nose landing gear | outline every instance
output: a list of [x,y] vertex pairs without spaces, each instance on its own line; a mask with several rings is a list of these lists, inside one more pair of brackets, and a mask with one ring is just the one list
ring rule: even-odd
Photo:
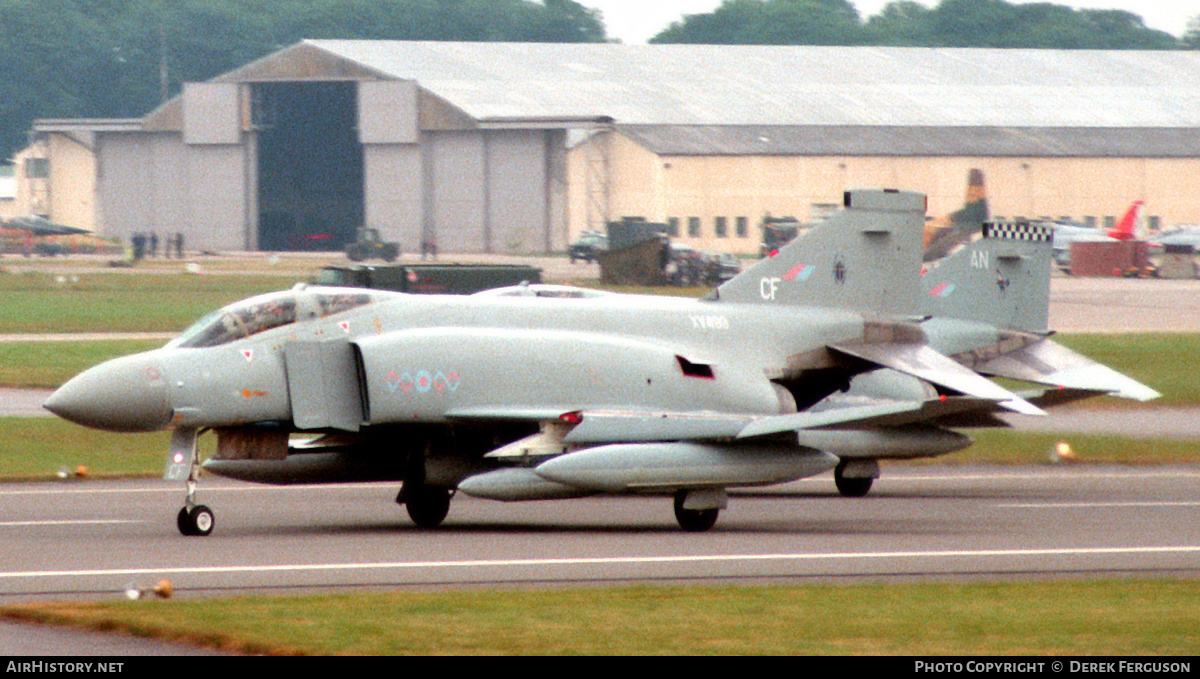
[[187,493],[184,506],[177,515],[177,527],[183,536],[207,536],[211,534],[215,525],[214,513],[209,507],[195,502],[195,498],[200,469],[200,464],[197,449],[198,429],[194,427],[177,427],[172,434],[166,470],[164,478],[169,481],[186,481]]

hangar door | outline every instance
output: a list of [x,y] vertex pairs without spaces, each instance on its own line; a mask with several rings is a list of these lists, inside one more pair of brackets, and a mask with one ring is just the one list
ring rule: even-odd
[[355,238],[355,229],[362,225],[364,213],[363,170],[363,150],[357,134],[356,115],[356,86],[354,82],[281,82],[253,84],[255,127],[257,131],[258,221],[258,249],[267,251],[340,250]]

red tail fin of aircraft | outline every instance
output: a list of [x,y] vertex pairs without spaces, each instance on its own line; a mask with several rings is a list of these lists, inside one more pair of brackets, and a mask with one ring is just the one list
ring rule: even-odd
[[1133,202],[1123,216],[1115,226],[1105,231],[1107,236],[1122,241],[1134,240],[1137,236],[1136,229],[1144,203],[1141,199]]

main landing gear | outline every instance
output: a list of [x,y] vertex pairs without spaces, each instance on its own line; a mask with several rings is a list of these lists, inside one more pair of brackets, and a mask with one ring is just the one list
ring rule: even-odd
[[867,495],[873,484],[874,479],[880,475],[878,461],[872,460],[841,460],[834,471],[835,484],[840,494],[846,497],[863,497]]
[[720,509],[727,506],[727,496],[724,488],[709,488],[695,490],[681,489],[676,492],[674,498],[674,510],[676,518],[681,528],[686,532],[703,532],[712,528],[717,520]]
[[396,499],[397,503],[404,504],[410,517],[418,527],[426,529],[435,528],[440,525],[447,515],[453,492],[450,488],[405,483]]

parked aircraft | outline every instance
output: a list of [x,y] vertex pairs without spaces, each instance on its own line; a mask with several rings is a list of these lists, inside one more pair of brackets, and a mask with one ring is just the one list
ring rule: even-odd
[[58,236],[88,234],[87,230],[55,223],[37,215],[25,215],[16,217],[3,223],[4,228],[36,236]]
[[1200,251],[1200,227],[1189,227],[1185,226],[1162,232],[1155,235],[1153,239],[1154,244],[1165,247],[1168,246],[1192,246],[1195,250]]
[[[568,499],[600,493],[672,495],[676,518],[685,531],[708,530],[728,502],[727,489],[785,482],[832,470],[844,495],[863,495],[879,473],[878,459],[935,456],[957,451],[972,443],[957,427],[1003,426],[996,413],[1044,414],[1044,407],[1100,393],[1150,400],[1157,392],[1051,341],[1047,329],[1050,231],[1027,225],[985,226],[980,238],[919,274],[926,197],[906,191],[847,191],[844,210],[699,300],[615,294],[541,295],[525,290],[452,297],[302,286],[233,303],[196,323],[163,348],[105,362],[67,381],[44,405],[54,413],[80,424],[116,432],[173,428],[166,477],[187,483],[177,527],[186,535],[208,535],[215,525],[213,511],[196,501],[200,469],[242,480],[281,484],[375,481],[402,481],[397,499],[419,527],[440,525],[456,492],[503,501]],[[216,434],[217,452],[201,465],[196,439],[207,430]],[[1017,394],[985,376],[1019,379],[1045,388]]]
[[1105,231],[1106,235],[1116,240],[1123,241],[1135,240],[1142,234],[1138,233],[1141,220],[1141,215],[1144,205],[1144,201],[1136,200],[1129,207],[1118,222]]
[[11,252],[29,254],[54,255],[75,252],[92,252],[114,249],[114,243],[94,237],[86,230],[52,222],[40,216],[34,215],[24,215],[5,221],[0,221],[0,253]]
[[1078,242],[1109,242],[1134,240],[1139,236],[1138,229],[1140,215],[1145,202],[1139,200],[1132,203],[1118,222],[1108,229],[1100,229],[1072,223],[1042,221],[1037,223],[1043,224],[1053,229],[1053,257],[1055,264],[1065,271],[1070,271],[1071,244]]
[[989,210],[982,171],[978,169],[971,169],[968,176],[968,185],[963,206],[950,215],[928,220],[925,225],[923,235],[924,261],[929,262],[945,257],[955,248],[970,240],[978,233],[982,225],[989,217]]
[[1043,223],[1053,230],[1053,259],[1055,264],[1065,271],[1070,271],[1071,245],[1076,242],[1115,242],[1115,240],[1100,229],[1080,225],[1061,223]]

